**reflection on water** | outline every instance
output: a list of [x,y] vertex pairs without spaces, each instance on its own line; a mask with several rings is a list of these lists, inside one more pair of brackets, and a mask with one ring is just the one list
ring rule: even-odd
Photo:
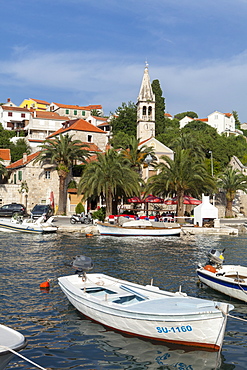
[[[182,370],[211,369],[234,370],[246,369],[247,342],[245,322],[229,318],[222,353],[219,357],[215,352],[174,350],[163,345],[131,337],[127,337],[113,331],[107,330],[102,326],[85,319],[71,306],[57,284],[57,277],[74,273],[67,265],[76,255],[83,254],[91,257],[95,264],[94,272],[101,272],[142,284],[148,284],[152,278],[155,286],[175,292],[182,285],[182,290],[188,294],[202,298],[229,301],[234,304],[235,309],[231,314],[247,319],[247,305],[230,299],[208,288],[202,288],[198,285],[195,270],[198,263],[206,261],[206,253],[210,248],[225,249],[226,264],[246,264],[246,236],[202,236],[158,238],[126,238],[96,237],[88,239],[79,233],[51,235],[24,235],[0,233],[0,246],[2,261],[0,269],[1,275],[1,305],[0,322],[22,332],[27,337],[29,344],[22,354],[48,369],[115,369],[178,369]],[[17,368],[21,370],[32,369],[31,365],[16,357],[7,369]],[[49,292],[39,290],[39,285],[48,278],[52,278],[52,284]]]

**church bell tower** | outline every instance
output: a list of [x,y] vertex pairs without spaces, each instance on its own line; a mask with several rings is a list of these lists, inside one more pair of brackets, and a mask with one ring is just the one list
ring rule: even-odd
[[150,81],[148,67],[147,62],[145,68],[139,95],[137,101],[137,139],[140,139],[141,142],[155,136],[155,96],[152,90],[152,87]]

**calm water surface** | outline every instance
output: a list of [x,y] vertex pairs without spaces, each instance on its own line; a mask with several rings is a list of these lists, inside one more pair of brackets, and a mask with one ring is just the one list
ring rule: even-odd
[[[40,236],[32,235],[0,233],[1,267],[1,305],[0,322],[22,332],[28,340],[28,346],[20,353],[47,369],[95,369],[99,370],[112,369],[155,369],[204,370],[217,369],[232,370],[247,369],[247,345],[246,322],[229,318],[221,355],[204,351],[186,351],[179,349],[170,349],[166,346],[135,338],[127,337],[113,331],[106,330],[103,326],[92,322],[79,314],[67,300],[57,284],[57,277],[74,273],[66,264],[71,262],[74,256],[84,254],[91,257],[95,264],[94,272],[100,272],[142,284],[148,284],[152,278],[155,286],[176,292],[181,284],[183,291],[190,295],[203,298],[230,301],[227,297],[215,292],[208,288],[200,288],[195,271],[198,262],[206,262],[206,252],[213,247],[221,250],[226,247],[225,256],[227,263],[247,265],[246,249],[247,235],[231,236],[190,236],[163,238],[125,238],[99,237],[87,238],[79,233]],[[7,369],[36,369],[32,365],[15,356]],[[247,319],[247,304],[232,300],[236,310],[230,312],[235,316]],[[41,291],[39,285],[48,278],[52,279],[50,292]]]

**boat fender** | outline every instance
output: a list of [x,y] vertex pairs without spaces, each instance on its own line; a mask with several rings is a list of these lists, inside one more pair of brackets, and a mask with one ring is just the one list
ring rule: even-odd
[[217,271],[216,268],[211,265],[207,265],[203,267],[204,269],[213,273],[215,273]]
[[47,280],[47,281],[40,284],[40,288],[43,289],[49,289],[50,287],[50,279]]

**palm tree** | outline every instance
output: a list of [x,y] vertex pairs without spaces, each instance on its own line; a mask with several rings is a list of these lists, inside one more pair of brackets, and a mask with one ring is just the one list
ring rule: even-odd
[[138,173],[132,169],[130,163],[126,161],[121,152],[118,152],[114,149],[110,149],[105,153],[97,153],[97,159],[87,164],[78,185],[78,192],[84,194],[84,198],[87,198],[91,196],[98,196],[102,195],[105,197],[106,205],[106,216],[112,214],[113,206],[113,200],[121,190],[128,197],[139,193],[140,181],[140,177]]
[[184,210],[183,199],[184,195],[188,195],[197,196],[203,192],[207,192],[214,189],[214,181],[210,175],[207,172],[202,161],[197,158],[193,158],[190,150],[177,147],[175,154],[174,160],[173,160],[166,156],[162,156],[163,162],[157,165],[157,168],[160,172],[149,179],[147,187],[153,194],[164,197],[177,195],[177,216],[184,217]]
[[151,155],[153,162],[156,160],[153,147],[148,147],[150,146],[144,145],[140,146],[140,140],[133,136],[131,136],[128,143],[125,148],[122,148],[122,153],[125,158],[130,162],[132,167],[136,169],[136,171],[140,172],[141,168],[142,165],[145,164],[145,160],[148,155]]
[[243,175],[240,171],[229,166],[225,170],[219,177],[218,180],[218,186],[224,190],[225,191],[226,199],[226,206],[225,217],[233,217],[232,205],[237,191],[238,190],[246,191],[247,189],[247,176]]
[[72,140],[72,136],[60,134],[58,138],[52,139],[47,139],[41,147],[41,150],[34,162],[49,163],[56,165],[56,169],[58,173],[59,179],[59,191],[58,214],[66,214],[67,194],[65,184],[66,186],[66,180],[70,171],[71,167],[79,160],[85,163],[86,158],[90,155],[87,149],[88,145],[83,143],[79,140]]

